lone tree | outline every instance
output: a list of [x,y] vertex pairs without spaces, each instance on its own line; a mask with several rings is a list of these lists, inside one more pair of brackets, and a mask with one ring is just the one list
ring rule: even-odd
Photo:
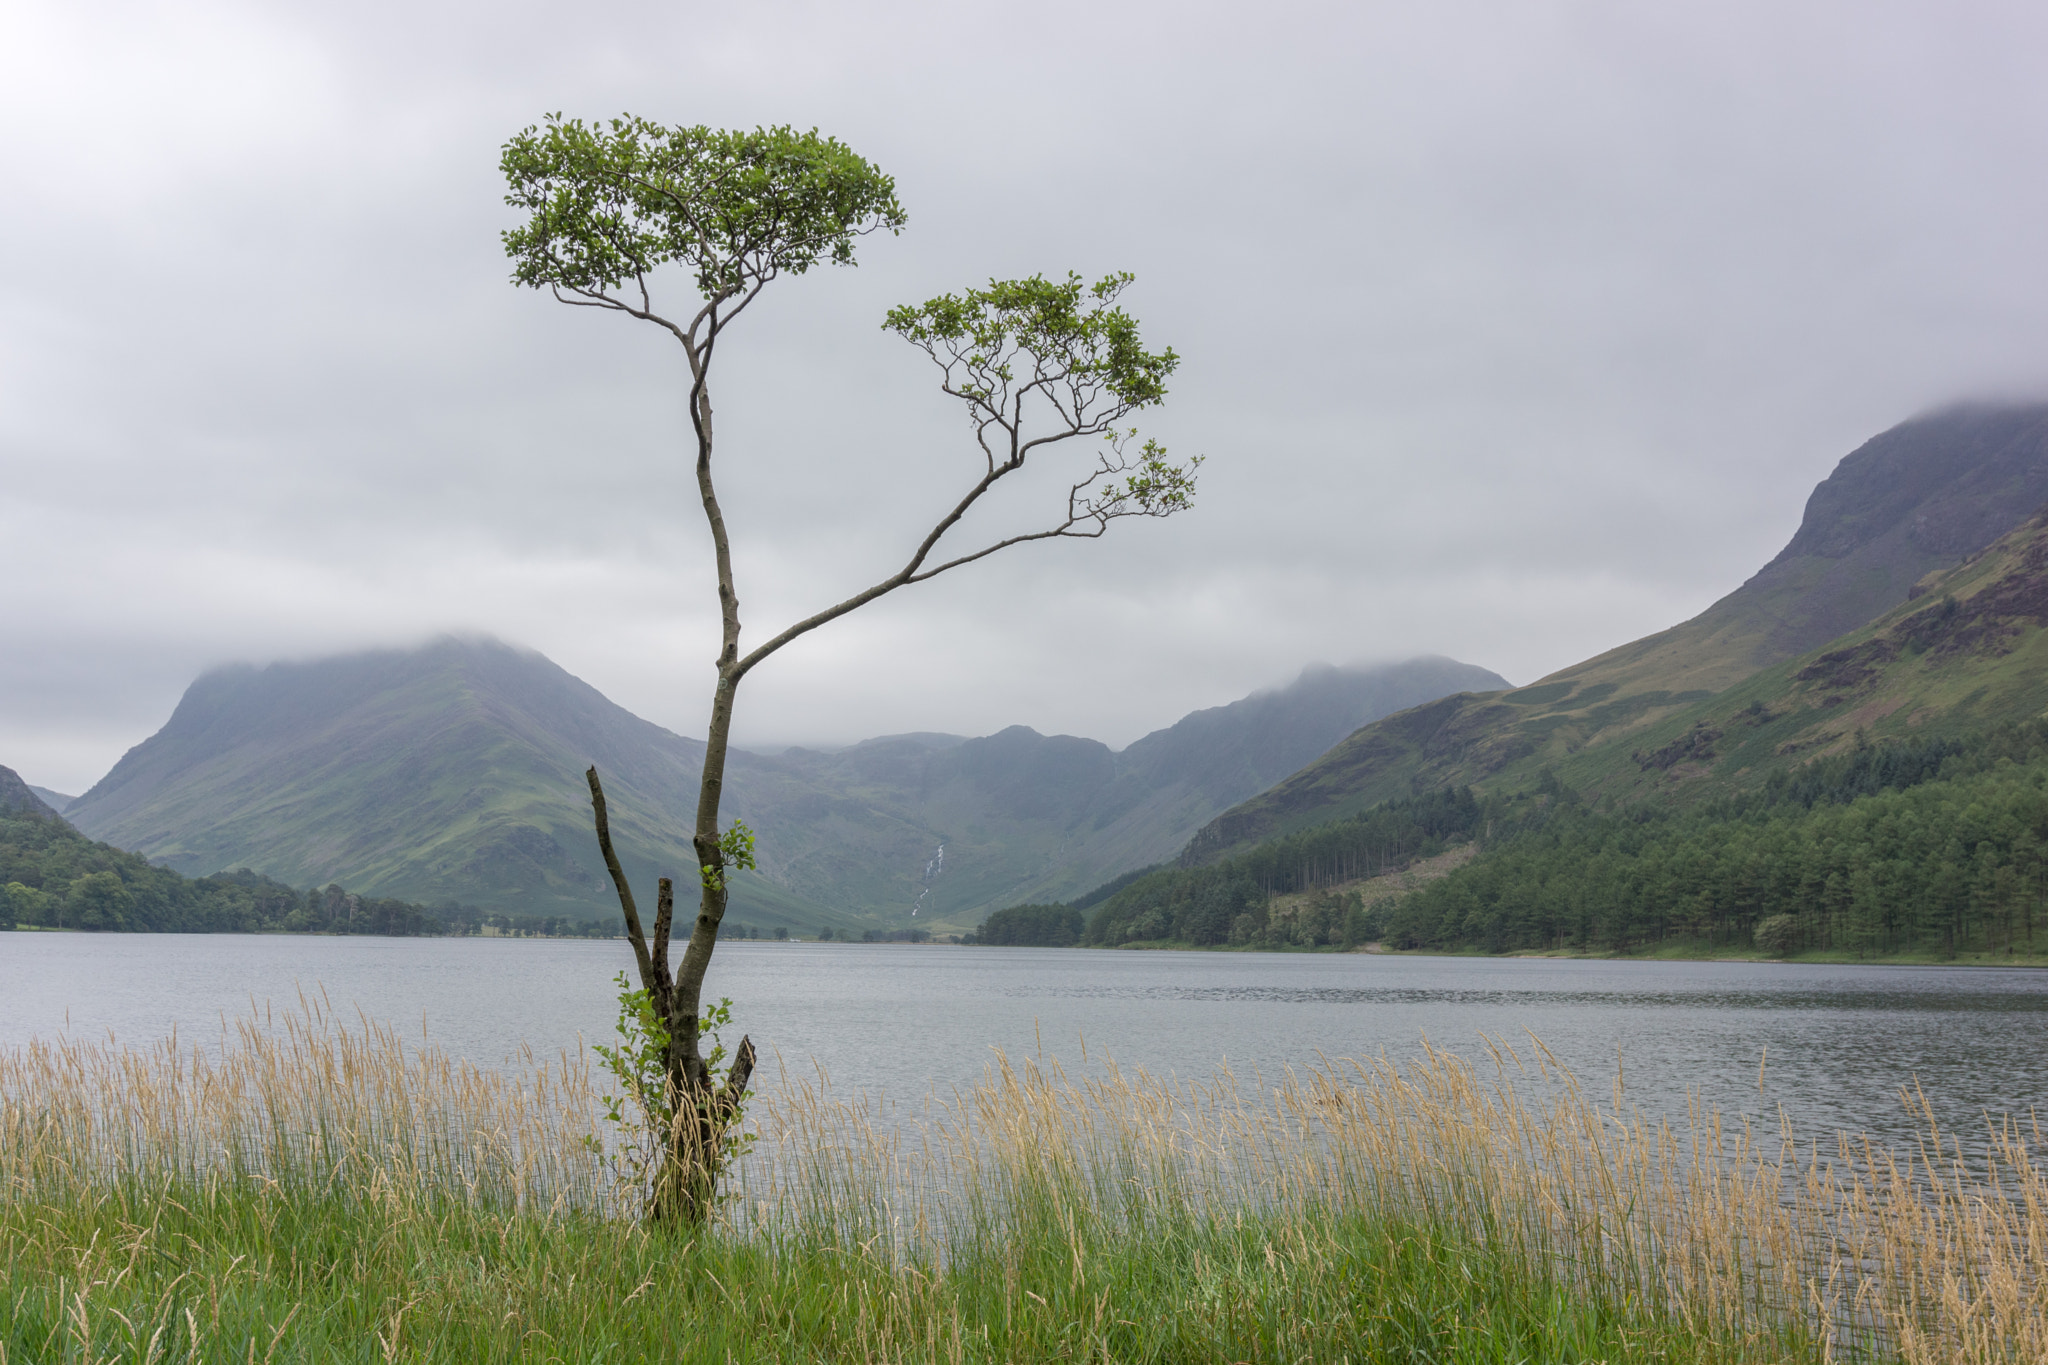
[[[979,451],[954,500],[896,571],[742,652],[742,627],[726,522],[716,492],[710,370],[723,333],[772,281],[827,263],[852,266],[858,238],[905,225],[892,180],[837,140],[784,127],[739,131],[664,126],[630,115],[599,125],[553,116],[506,142],[501,159],[510,204],[527,218],[503,236],[515,283],[549,290],[560,302],[621,313],[665,329],[685,353],[698,490],[712,540],[722,626],[693,838],[699,868],[698,912],[680,963],[671,975],[672,882],[660,879],[651,943],[610,839],[603,789],[594,766],[587,774],[600,847],[618,895],[668,1088],[666,1151],[650,1192],[653,1217],[702,1218],[728,1148],[725,1135],[749,1083],[755,1049],[743,1038],[722,1082],[700,1051],[702,988],[727,903],[732,869],[752,867],[752,834],[741,825],[719,830],[729,730],[738,686],[757,665],[792,641],[880,597],[1028,541],[1099,537],[1118,518],[1168,516],[1190,506],[1200,458],[1173,464],[1164,448],[1121,423],[1162,400],[1178,359],[1172,350],[1148,351],[1117,299],[1133,277],[1117,273],[1088,285],[1077,276],[1002,281],[889,311],[883,326],[925,353],[939,369],[941,390],[967,408]],[[962,548],[951,536],[968,512],[1042,449],[1090,437],[1093,457],[1044,528]],[[688,312],[658,311],[651,277],[669,263],[681,266],[695,285]]]

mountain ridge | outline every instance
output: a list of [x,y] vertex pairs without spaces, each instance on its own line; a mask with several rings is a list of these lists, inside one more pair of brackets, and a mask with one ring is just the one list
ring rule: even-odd
[[[379,895],[403,886],[417,899],[463,898],[467,889],[521,913],[559,913],[563,904],[599,904],[603,873],[573,799],[535,802],[535,791],[577,790],[583,766],[596,761],[613,791],[622,860],[637,880],[692,864],[687,833],[649,813],[661,806],[672,770],[700,760],[703,747],[633,716],[541,656],[493,641],[462,641],[450,637],[413,651],[368,651],[338,659],[216,669],[194,682],[164,728],[133,749],[71,807],[73,823],[96,837],[141,851],[190,876],[243,864],[299,884],[344,880]],[[742,877],[735,898],[748,912],[789,914],[799,906]]]
[[0,813],[27,813],[53,818],[61,818],[58,811],[38,795],[37,791],[24,781],[13,769],[0,764]]
[[[244,865],[297,884],[341,881],[370,894],[485,903],[517,914],[615,914],[590,831],[583,768],[594,761],[604,779],[622,859],[637,884],[693,868],[690,833],[703,745],[636,717],[540,655],[493,641],[446,638],[416,650],[370,651],[329,660],[220,668],[195,681],[168,722],[68,808],[79,828],[193,875]],[[971,740],[925,733],[875,739],[837,751],[731,752],[725,813],[758,833],[761,868],[735,882],[733,919],[842,930],[921,923],[970,927],[974,916],[1051,888],[1066,893],[1172,854],[1208,814],[1293,769],[1364,720],[1454,685],[1499,676],[1452,660],[1426,659],[1368,669],[1308,669],[1292,684],[1186,717],[1115,754],[1099,742],[1016,727]]]
[[1755,576],[1688,621],[1555,672],[1522,689],[1442,698],[1368,724],[1274,787],[1219,814],[1191,839],[1179,858],[1190,865],[1214,861],[1251,844],[1424,790],[1463,783],[1532,779],[1540,766],[1559,767],[1583,750],[1650,743],[1709,699],[1771,667],[1827,644],[1905,602],[1917,583],[1986,549],[2048,499],[2048,404],[1959,404],[1907,420],[1857,447],[1813,490],[1795,536]]

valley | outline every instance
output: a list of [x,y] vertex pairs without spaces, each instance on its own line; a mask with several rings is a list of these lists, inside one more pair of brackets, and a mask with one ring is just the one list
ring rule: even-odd
[[[192,876],[245,867],[295,885],[339,883],[354,891],[427,903],[453,900],[513,915],[609,920],[617,913],[592,837],[583,768],[595,763],[605,781],[624,867],[639,885],[690,869],[689,826],[704,746],[637,718],[541,656],[493,641],[445,639],[414,650],[219,671],[195,681],[169,722],[63,813],[80,830]],[[834,751],[732,752],[727,809],[759,832],[760,868],[735,879],[733,923],[856,938],[868,931],[964,932],[1003,904],[1076,895],[1107,879],[1172,857],[1206,818],[1293,771],[1367,720],[1452,691],[1502,686],[1499,676],[1446,659],[1421,659],[1370,668],[1311,668],[1289,685],[1182,718],[1117,752],[1098,742],[1015,727],[981,739],[929,733],[884,737]]]

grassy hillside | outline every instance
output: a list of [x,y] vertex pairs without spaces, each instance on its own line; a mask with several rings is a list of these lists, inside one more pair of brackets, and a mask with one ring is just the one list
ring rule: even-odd
[[1678,804],[1759,788],[1774,775],[1819,756],[1839,754],[1858,744],[1976,733],[1998,724],[2032,720],[2048,712],[2048,536],[2047,508],[1983,551],[1915,586],[1913,598],[1823,648],[1767,668],[1725,691],[1660,717],[1629,736],[1629,743],[1579,744],[1568,726],[1560,726],[1545,748],[1521,761],[1522,776],[1538,763],[1550,766],[1561,780],[1596,797]]
[[1379,877],[1443,853],[1448,845],[1468,843],[1488,829],[1496,812],[1477,800],[1467,787],[1388,802],[1369,811],[1263,843],[1210,865],[1158,869],[1105,897],[1089,917],[1082,942],[1094,946],[1173,946],[1262,948],[1350,946],[1363,940],[1357,931],[1360,899],[1293,907],[1310,913],[1275,919],[1276,898]]
[[[1979,554],[2048,499],[2048,406],[1955,408],[1900,425],[1847,456],[1810,498],[1800,530],[1776,558],[1743,586],[1686,623],[1587,660],[1519,690],[1445,698],[1366,726],[1295,775],[1218,816],[1192,839],[1184,856],[1200,862],[1417,791],[1461,784],[1526,786],[1545,765],[1572,771],[1603,790],[1636,790],[1647,783],[1628,777],[1632,751],[1670,746],[1696,721],[1721,712],[1717,699],[1757,700],[1771,669],[1810,653],[1902,604],[1925,577]],[[1959,724],[2010,707],[1981,698],[1956,713]],[[1960,698],[1936,691],[1919,710],[1945,714]],[[1681,760],[1660,771],[1682,781],[1696,771]],[[1768,748],[1794,741],[1783,725],[1770,732]],[[1737,736],[1722,747],[1757,757]]]
[[[1430,951],[1709,955],[2048,964],[2048,719],[1962,735],[1926,735],[1869,744],[1777,772],[1758,788],[1689,805],[1597,803],[1553,780],[1540,789],[1475,797],[1466,789],[1403,801],[1265,844],[1215,864],[1155,872],[1107,899],[1086,924],[1085,942],[1106,946],[1224,946],[1271,949],[1353,948],[1365,944]],[[1366,880],[1376,864],[1404,871]]]

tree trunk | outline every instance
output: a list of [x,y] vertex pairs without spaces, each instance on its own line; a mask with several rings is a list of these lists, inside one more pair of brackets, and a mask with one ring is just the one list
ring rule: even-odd
[[[699,1013],[702,981],[726,902],[722,855],[714,832],[707,858],[701,833],[697,841],[703,897],[680,977],[671,977],[667,956],[673,911],[673,882],[660,878],[653,941],[649,944],[631,890],[610,837],[606,799],[594,765],[587,772],[600,850],[617,892],[640,978],[657,1016],[667,1024],[665,1109],[668,1132],[661,1134],[665,1154],[648,1195],[651,1220],[701,1222],[714,1206],[717,1181],[729,1152],[728,1134],[740,1111],[757,1055],[749,1037],[742,1036],[723,1084],[715,1083],[699,1050]],[[650,1108],[650,1121],[663,1119]],[[717,751],[722,770],[724,746]],[[707,754],[707,784],[712,780]]]
[[712,1208],[717,1180],[728,1155],[727,1133],[739,1113],[756,1058],[751,1040],[743,1035],[724,1083],[716,1082],[701,1051],[702,988],[728,901],[729,889],[719,826],[730,725],[736,688],[747,667],[739,659],[740,622],[728,535],[712,478],[714,427],[707,382],[710,359],[721,325],[719,297],[707,305],[708,332],[700,348],[691,335],[683,337],[692,375],[689,409],[698,447],[694,470],[713,543],[722,638],[692,841],[698,864],[699,905],[680,964],[672,977],[667,956],[673,908],[672,883],[662,878],[653,945],[645,945],[631,894],[611,845],[600,784],[594,767],[588,772],[601,847],[617,890],[645,989],[667,1030],[666,1064],[671,1120],[664,1161],[652,1192],[652,1218],[701,1221]]
[[710,962],[729,897],[719,826],[722,787],[735,686],[722,666],[713,707],[701,780],[693,842],[700,868],[700,905],[677,975],[669,1022],[672,1050],[671,1072],[678,1082],[691,1090],[708,1090],[710,1077],[699,1051],[699,1025],[702,983]]

